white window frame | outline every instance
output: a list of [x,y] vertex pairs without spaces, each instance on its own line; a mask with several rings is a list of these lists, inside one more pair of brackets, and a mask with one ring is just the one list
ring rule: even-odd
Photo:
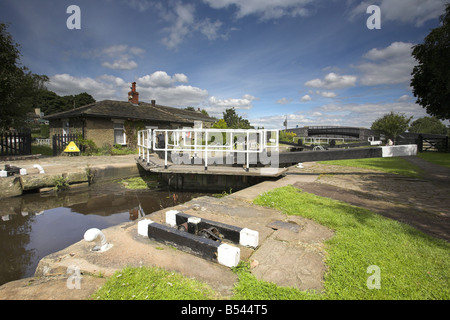
[[[114,139],[114,144],[126,145],[127,143],[126,135],[124,125],[124,120],[113,120]],[[121,130],[123,134],[123,143],[120,143],[116,142],[116,129],[117,131]],[[116,128],[116,125],[122,125],[122,128]]]

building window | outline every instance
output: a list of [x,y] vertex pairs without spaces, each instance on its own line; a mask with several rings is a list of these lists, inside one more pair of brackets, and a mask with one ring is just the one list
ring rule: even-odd
[[124,123],[114,123],[114,144],[126,145],[126,136],[124,127]]

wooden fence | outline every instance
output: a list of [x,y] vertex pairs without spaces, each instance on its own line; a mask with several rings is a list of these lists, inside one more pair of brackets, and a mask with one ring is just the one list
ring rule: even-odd
[[63,152],[66,147],[71,141],[75,141],[77,139],[78,135],[74,134],[65,135],[57,134],[52,136],[52,142],[53,156],[57,156]]
[[418,148],[418,152],[434,151],[443,152],[449,152],[449,137],[445,135],[418,133],[403,133],[397,138],[396,144],[417,144]]
[[31,144],[32,140],[30,131],[25,131],[21,132],[8,132],[0,133],[0,156],[10,156],[27,155],[31,155]]

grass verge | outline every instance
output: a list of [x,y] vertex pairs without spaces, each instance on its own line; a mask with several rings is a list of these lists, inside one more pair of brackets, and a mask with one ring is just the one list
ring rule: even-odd
[[167,271],[163,269],[155,267],[139,267],[135,268],[127,267],[122,270],[117,272],[96,292],[91,297],[91,299],[100,300],[204,300],[216,298],[217,294],[207,285],[192,279],[187,278],[177,273]]
[[442,166],[449,167],[450,169],[450,153],[429,152],[421,152],[423,153],[418,153],[417,156],[422,159]]
[[396,174],[413,177],[420,177],[422,170],[416,166],[405,160],[401,158],[395,157],[390,158],[370,158],[360,159],[340,160],[322,161],[317,163],[332,165],[335,165],[368,169],[375,170]]

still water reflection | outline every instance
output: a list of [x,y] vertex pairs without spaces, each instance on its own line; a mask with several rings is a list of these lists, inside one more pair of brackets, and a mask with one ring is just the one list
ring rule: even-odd
[[9,199],[3,199],[0,206],[0,285],[10,281],[32,276],[40,259],[47,255],[60,250],[83,239],[84,232],[90,228],[97,228],[101,229],[139,218],[139,205],[145,214],[149,214],[157,210],[182,203],[205,194],[154,190],[128,190],[118,184],[109,184],[107,185],[96,185],[88,191],[72,191],[49,195],[31,194]]

